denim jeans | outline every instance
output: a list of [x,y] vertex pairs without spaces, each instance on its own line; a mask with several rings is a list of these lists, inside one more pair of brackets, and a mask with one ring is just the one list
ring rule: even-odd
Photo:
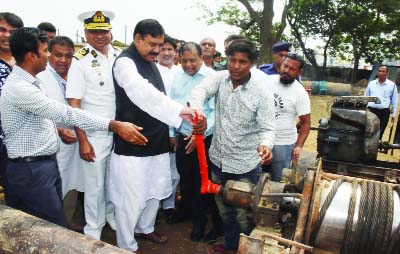
[[282,176],[282,172],[283,168],[288,168],[290,165],[291,158],[294,145],[294,144],[290,145],[275,145],[272,151],[273,155],[273,159],[271,163],[267,168],[270,170],[271,180],[277,182],[281,180]]
[[[229,205],[224,202],[221,195],[215,197],[218,209],[224,225],[224,248],[228,250],[237,250],[239,243],[239,238],[240,232],[249,235],[254,227],[251,210],[247,208],[242,208]],[[234,174],[222,172],[222,170],[211,162],[211,174],[213,182],[224,185],[228,180],[231,180],[245,182],[255,184],[257,183],[259,176],[259,171],[257,167],[249,172],[242,174]]]

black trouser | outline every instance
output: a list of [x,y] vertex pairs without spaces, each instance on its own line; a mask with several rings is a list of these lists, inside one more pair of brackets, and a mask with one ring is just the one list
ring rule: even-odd
[[383,135],[389,120],[390,116],[390,108],[380,109],[369,107],[368,107],[371,112],[375,114],[379,118],[380,122],[380,135],[379,139],[382,140]]
[[2,142],[1,138],[0,140],[0,186],[6,187],[5,186],[5,181],[7,161],[8,159],[6,147]]
[[60,175],[55,156],[49,160],[38,161],[34,162],[14,162],[9,160],[7,164],[7,172],[6,170],[7,179],[5,192],[7,205],[14,208],[25,212],[61,226],[65,226],[65,217],[62,206],[62,184]]
[[[198,159],[196,150],[189,154],[186,154],[185,148],[188,142],[189,141],[184,140],[184,136],[178,134],[177,139],[176,161],[177,169],[180,175],[180,189],[182,197],[181,206],[182,211],[191,215],[193,224],[194,226],[205,227],[207,220],[207,211],[209,206],[210,208],[214,227],[222,233],[222,221],[219,215],[215,200],[211,194],[201,195],[200,193],[201,179]],[[204,139],[205,147],[206,148],[207,164],[210,165],[208,151],[211,144],[212,136],[210,135]],[[209,176],[211,177],[209,168]]]

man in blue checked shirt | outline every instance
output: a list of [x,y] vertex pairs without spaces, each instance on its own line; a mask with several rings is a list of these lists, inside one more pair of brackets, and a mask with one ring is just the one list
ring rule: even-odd
[[[388,71],[387,66],[383,65],[378,68],[377,80],[370,81],[365,91],[365,95],[368,96],[378,97],[382,103],[378,104],[371,102],[368,103],[368,107],[371,112],[377,115],[380,121],[380,140],[381,140],[389,120],[390,115],[391,117],[391,121],[390,126],[393,125],[397,110],[398,98],[398,93],[396,85],[393,81],[387,79]],[[391,105],[391,110],[389,109]]]

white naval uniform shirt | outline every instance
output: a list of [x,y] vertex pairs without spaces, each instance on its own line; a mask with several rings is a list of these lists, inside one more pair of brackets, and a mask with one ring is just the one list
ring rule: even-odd
[[[112,67],[116,58],[119,53],[110,44],[108,47],[108,58],[89,44],[83,48],[87,53],[82,57],[80,59],[74,58],[68,73],[68,79],[66,91],[66,98],[70,98],[81,99],[81,108],[99,116],[115,119],[116,106],[115,101],[115,92],[112,75]],[[103,132],[102,134],[113,135],[107,132]]]

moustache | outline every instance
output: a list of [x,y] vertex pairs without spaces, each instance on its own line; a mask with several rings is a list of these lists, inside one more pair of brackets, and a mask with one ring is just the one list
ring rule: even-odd
[[153,56],[158,56],[158,53],[156,52],[150,52],[149,54]]

